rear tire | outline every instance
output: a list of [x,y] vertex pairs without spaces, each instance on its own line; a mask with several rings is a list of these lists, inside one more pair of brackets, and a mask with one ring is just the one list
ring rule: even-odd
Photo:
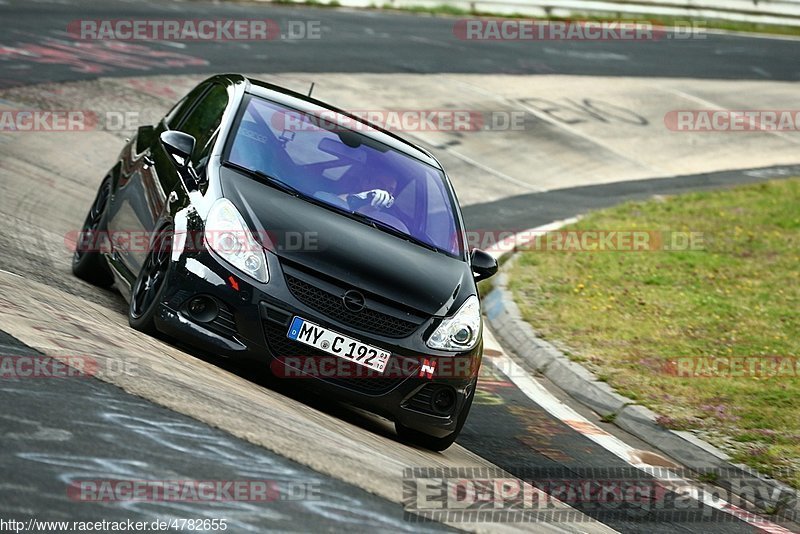
[[171,227],[164,227],[155,237],[151,248],[144,262],[131,291],[128,316],[130,326],[135,329],[151,335],[156,335],[155,318],[161,298],[167,286],[167,279],[170,271],[173,231]]
[[436,437],[407,427],[398,422],[395,423],[395,429],[401,441],[415,445],[429,450],[438,452],[443,451],[450,447],[457,439],[465,423],[471,407],[477,385],[477,379],[470,389],[470,394],[459,416],[456,428],[454,432],[444,437]]
[[111,177],[106,177],[101,184],[90,209],[86,217],[77,239],[72,261],[72,271],[75,276],[94,285],[101,287],[109,287],[114,283],[114,278],[104,257],[101,250],[105,240],[106,222],[106,210],[111,191]]

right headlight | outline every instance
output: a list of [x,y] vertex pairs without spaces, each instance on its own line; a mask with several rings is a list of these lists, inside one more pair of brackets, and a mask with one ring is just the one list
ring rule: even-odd
[[266,284],[269,280],[269,273],[263,248],[255,239],[236,208],[229,200],[222,198],[214,203],[206,220],[204,237],[206,245],[224,260],[256,280]]
[[480,304],[478,299],[474,294],[466,300],[455,314],[444,319],[427,341],[428,347],[434,349],[459,352],[472,349],[477,343],[479,337],[481,325]]

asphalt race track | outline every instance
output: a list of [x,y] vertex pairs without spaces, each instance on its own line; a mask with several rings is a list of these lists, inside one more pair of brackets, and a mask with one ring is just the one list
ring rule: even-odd
[[[320,41],[277,39],[264,48],[247,43],[186,43],[186,48],[166,45],[150,47],[153,51],[174,53],[173,64],[183,62],[180,72],[218,72],[221,67],[236,72],[465,73],[544,74],[565,74],[611,76],[682,77],[725,79],[762,79],[796,81],[799,76],[795,45],[792,41],[759,40],[730,36],[715,36],[702,40],[670,40],[637,43],[634,47],[615,41],[584,43],[520,43],[498,42],[489,46],[454,39],[451,20],[390,13],[266,6],[259,13],[276,21],[284,31],[288,20],[320,20],[326,54],[318,54]],[[2,60],[11,63],[3,71],[3,82],[9,84],[90,79],[100,74],[126,75],[168,73],[177,70],[154,57],[131,67],[98,55],[76,53],[71,63],[51,64],[45,69],[35,69],[26,60],[25,49],[44,46],[70,54],[63,47],[69,22],[79,19],[160,18],[256,18],[252,5],[236,3],[166,2],[128,1],[101,3],[84,0],[73,2],[26,2],[22,0],[4,0]],[[18,69],[20,63],[30,67]]]
[[[453,37],[453,19],[386,12],[243,3],[42,1],[0,0],[0,111],[11,109],[92,109],[102,113],[136,112],[135,123],[74,133],[0,131],[0,212],[6,222],[0,234],[0,355],[48,358],[88,353],[101,363],[100,380],[0,380],[0,436],[0,519],[107,520],[178,518],[227,518],[232,532],[349,530],[358,532],[443,530],[589,532],[787,532],[740,519],[694,500],[695,515],[650,517],[639,509],[630,514],[604,514],[571,502],[553,504],[558,513],[541,523],[415,523],[403,514],[404,470],[416,468],[499,468],[512,477],[549,469],[576,477],[587,468],[625,470],[635,463],[601,446],[591,434],[611,435],[671,465],[670,458],[575,404],[548,384],[552,400],[572,406],[586,421],[570,425],[521,390],[490,363],[486,363],[475,405],[457,445],[438,455],[399,443],[386,421],[296,391],[256,370],[144,336],[128,328],[121,296],[89,286],[71,276],[65,236],[78,228],[98,183],[137,124],[153,122],[206,73],[252,72],[300,90],[315,81],[315,95],[349,109],[476,109],[488,112],[524,110],[527,126],[522,131],[409,134],[441,157],[459,192],[468,226],[476,230],[527,229],[630,199],[798,175],[797,140],[789,134],[692,139],[664,129],[664,112],[684,106],[742,109],[751,98],[763,109],[789,108],[796,99],[796,83],[800,76],[800,44],[792,40],[709,34],[697,40],[666,39],[656,42],[466,42]],[[293,21],[320,21],[321,39],[279,39],[268,42],[76,42],[66,30],[73,20],[127,18],[272,18],[283,29]],[[270,479],[280,488],[280,497],[266,503],[150,503],[76,502],[65,489],[74,479],[199,480]],[[487,362],[503,354],[501,347],[487,343]]]

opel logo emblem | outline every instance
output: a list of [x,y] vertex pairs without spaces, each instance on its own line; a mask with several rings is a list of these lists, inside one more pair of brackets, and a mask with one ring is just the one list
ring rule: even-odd
[[363,295],[359,292],[355,290],[349,290],[344,293],[342,298],[344,307],[348,310],[352,312],[359,312],[364,309],[365,305],[365,299]]

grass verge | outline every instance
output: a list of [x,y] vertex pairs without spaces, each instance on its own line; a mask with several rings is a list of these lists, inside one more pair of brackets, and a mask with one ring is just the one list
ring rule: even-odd
[[[594,21],[617,22],[648,22],[656,26],[685,28],[688,22],[700,23],[701,28],[749,33],[756,33],[777,35],[800,36],[800,27],[724,20],[720,19],[700,19],[688,17],[661,16],[618,13],[614,14],[590,13],[575,13],[569,18],[552,16],[534,17],[520,13],[503,14],[486,11],[463,8],[444,3],[431,6],[414,5],[408,6],[397,6],[388,1],[381,4],[373,2],[365,9],[379,9],[437,16],[465,16],[522,19],[535,19],[541,21]],[[305,5],[315,7],[342,7],[340,0],[270,0],[271,3],[282,4]]]
[[441,4],[433,6],[413,6],[397,8],[390,3],[384,3],[383,8],[436,15],[457,16],[473,16],[524,19],[536,18],[536,20],[563,21],[634,22],[644,23],[648,22],[655,26],[672,27],[686,27],[687,22],[695,22],[700,24],[700,28],[753,33],[800,36],[800,27],[724,20],[720,19],[700,19],[683,17],[628,14],[620,13],[609,15],[594,13],[575,13],[569,18],[552,16],[538,17],[533,17],[519,13],[503,14],[459,8],[448,4]]
[[626,204],[594,213],[563,230],[613,230],[675,232],[698,232],[703,242],[700,250],[666,250],[635,252],[523,251],[510,272],[510,287],[524,317],[540,335],[569,346],[570,357],[580,361],[623,394],[661,414],[659,423],[669,428],[691,430],[729,453],[736,460],[800,488],[800,303],[800,179],[796,178],[719,191],[697,193]]

